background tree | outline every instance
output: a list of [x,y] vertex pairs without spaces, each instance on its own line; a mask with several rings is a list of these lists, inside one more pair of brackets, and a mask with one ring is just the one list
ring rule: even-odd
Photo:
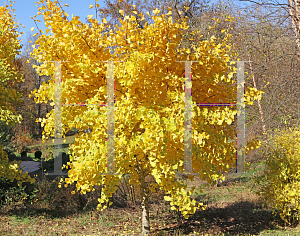
[[11,14],[7,4],[6,6],[1,6],[0,11],[1,16],[0,19],[0,88],[1,92],[0,97],[0,109],[1,125],[0,127],[1,131],[0,135],[1,145],[6,145],[11,139],[14,135],[14,128],[17,123],[21,123],[22,117],[21,115],[17,115],[16,109],[22,102],[21,98],[22,94],[17,85],[22,79],[22,75],[20,72],[20,60],[15,57],[20,53],[21,46],[18,40],[19,35],[19,25],[18,23],[15,25],[14,19]]
[[[265,93],[260,103],[253,106],[246,106],[246,137],[252,138],[257,137],[262,140],[267,144],[268,135],[264,135],[264,126],[268,133],[272,132],[276,128],[282,129],[287,124],[291,126],[299,124],[299,116],[300,108],[297,101],[299,97],[299,57],[297,54],[297,45],[294,38],[294,34],[288,11],[285,4],[277,4],[265,1],[261,3],[253,4],[247,7],[242,8],[238,8],[236,16],[239,23],[235,29],[236,34],[232,33],[236,43],[236,49],[242,60],[251,60],[252,62],[246,64],[246,71],[249,76],[246,80],[246,86],[254,86],[254,81],[258,90],[265,88]],[[255,159],[264,157],[260,151],[251,153]],[[263,111],[263,125],[260,111]],[[269,146],[264,144],[262,151]]]
[[[17,59],[19,63],[18,71],[23,74],[24,80],[14,84],[22,96],[20,98],[21,102],[16,106],[16,111],[20,113],[23,119],[21,123],[12,128],[9,129],[11,135],[4,135],[11,138],[5,142],[4,147],[6,151],[20,153],[28,149],[25,147],[32,145],[34,141],[42,138],[42,134],[43,130],[40,122],[35,122],[40,118],[45,118],[47,113],[54,107],[49,104],[45,104],[35,103],[33,98],[29,98],[29,92],[35,89],[38,89],[43,82],[49,80],[49,76],[41,76],[36,73],[35,69],[31,68],[33,64],[39,64],[30,57],[30,53],[32,49],[33,42],[38,38],[31,35],[33,34],[28,34],[24,44],[23,45],[23,53],[21,53]],[[8,129],[8,127],[4,127],[4,128]]]
[[[120,20],[124,20],[125,15],[131,14],[135,16],[139,28],[143,28],[146,22],[149,24],[153,23],[153,19],[146,12],[151,12],[157,8],[160,9],[162,14],[166,14],[171,11],[173,21],[178,23],[185,19],[186,23],[189,27],[182,31],[184,36],[181,44],[193,51],[192,43],[195,46],[199,41],[209,39],[213,34],[217,39],[221,34],[221,30],[230,29],[229,25],[235,24],[231,21],[225,21],[227,11],[223,4],[209,4],[209,1],[181,0],[166,0],[162,1],[150,0],[137,0],[133,1],[113,0],[105,0],[105,7],[101,8],[96,4],[96,15],[100,20],[107,19],[108,30],[111,29],[115,32],[115,27],[120,25]],[[201,35],[196,36],[190,34],[195,30],[201,30]],[[210,30],[212,27],[216,27],[214,31]],[[119,13],[120,8],[124,14]],[[88,24],[90,22],[86,19]]]
[[26,41],[24,45],[24,51],[20,58],[22,63],[22,67],[21,69],[24,76],[25,81],[20,84],[20,88],[25,91],[24,92],[23,100],[26,106],[22,106],[18,108],[21,111],[23,111],[23,116],[24,120],[23,125],[23,130],[26,126],[28,132],[32,134],[34,138],[41,139],[43,130],[39,121],[37,124],[36,120],[40,118],[44,118],[49,111],[54,108],[49,103],[47,104],[35,103],[33,98],[29,98],[30,91],[34,90],[39,88],[44,81],[47,82],[51,77],[37,74],[35,69],[31,66],[35,65],[39,66],[40,65],[37,61],[30,57],[30,52],[32,52],[34,43],[38,37],[28,33]]
[[[20,51],[21,46],[18,39],[19,35],[18,28],[19,30],[19,23],[16,23],[12,13],[14,10],[11,3],[10,5],[0,6],[0,77],[1,94],[0,101],[0,117],[7,125],[12,126],[17,123],[20,123],[22,118],[21,115],[15,114],[15,104],[19,102],[20,96],[17,90],[13,87],[16,82],[22,80],[22,76],[19,72],[18,66],[19,62],[16,58]],[[4,177],[12,181],[17,180],[19,185],[26,181],[34,182],[35,179],[30,178],[27,172],[20,174],[18,168],[20,168],[20,162],[16,163],[11,163],[3,149],[3,145],[0,143],[0,178]]]
[[288,1],[289,7],[289,15],[291,19],[292,24],[294,33],[295,33],[295,40],[297,44],[299,52],[300,55],[300,2],[296,0],[290,0]]
[[16,102],[19,102],[20,95],[17,90],[13,87],[15,82],[23,79],[21,75],[16,67],[18,67],[18,62],[15,58],[16,54],[18,54],[21,47],[17,39],[19,35],[18,30],[18,23],[16,26],[11,23],[15,23],[7,8],[2,6],[0,9],[1,16],[0,21],[0,79],[1,84],[0,111],[0,118],[7,124],[12,125],[17,122],[21,121],[21,116],[14,114],[15,110],[14,108]]
[[[22,115],[21,112],[18,111],[18,107],[23,103],[22,98],[22,92],[17,85],[21,82],[19,81],[9,80],[4,83],[2,83],[3,92],[1,92],[1,98],[4,103],[5,101],[5,106],[7,106],[11,107],[9,109],[15,113],[15,114],[18,113]],[[0,144],[6,146],[16,134],[16,127],[17,127],[19,123],[17,122],[9,124],[5,121],[0,120]],[[19,73],[18,76],[21,76],[20,71],[20,60],[16,58],[13,61],[11,70],[15,70],[15,72]],[[12,97],[11,95],[7,97],[5,96],[12,91]],[[23,118],[21,115],[21,120],[23,120]]]

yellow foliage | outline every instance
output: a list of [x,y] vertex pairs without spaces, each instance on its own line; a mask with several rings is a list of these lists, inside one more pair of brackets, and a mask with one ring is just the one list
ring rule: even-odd
[[14,103],[20,101],[21,96],[17,90],[13,88],[7,87],[8,83],[13,83],[18,81],[22,81],[22,77],[20,73],[15,69],[13,62],[15,58],[20,52],[21,46],[18,37],[21,35],[18,33],[19,27],[19,23],[16,23],[11,11],[8,7],[13,5],[0,6],[0,92],[0,120],[4,121],[8,125],[13,125],[21,122],[23,116],[15,114]]
[[[280,215],[281,219],[289,223],[297,222],[299,220],[300,200],[300,132],[299,127],[293,127],[293,128],[278,130],[271,136],[269,140],[271,147],[271,151],[266,156],[266,162],[263,174],[255,177],[255,183],[260,184],[257,193],[263,197],[269,205],[273,207],[273,212]],[[293,211],[293,216],[290,216],[291,211]]]
[[34,183],[35,181],[35,179],[30,177],[27,172],[24,173],[20,170],[19,172],[21,161],[15,163],[9,162],[9,160],[6,153],[3,150],[3,145],[0,145],[0,178],[4,178],[3,177],[10,179],[12,183],[14,180],[18,181],[18,185],[20,186],[22,182],[27,182]]

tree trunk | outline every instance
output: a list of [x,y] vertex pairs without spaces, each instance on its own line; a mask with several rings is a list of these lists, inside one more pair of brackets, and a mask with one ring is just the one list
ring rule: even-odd
[[139,170],[140,186],[141,202],[142,210],[142,235],[150,235],[150,227],[149,210],[149,204],[148,197],[149,199],[147,188],[146,189],[145,177],[143,169],[139,166],[138,165]]
[[[294,0],[295,1],[291,0],[288,1],[289,7],[289,14],[291,18],[293,30],[295,34],[295,39],[299,52],[300,50],[300,11],[299,7],[300,3],[298,1]],[[298,54],[299,56],[299,53]]]
[[[264,118],[264,116],[260,101],[261,100],[257,100],[258,106],[259,107],[260,119],[261,119],[263,132],[266,137],[266,143],[269,150],[270,146],[269,148],[269,141],[267,140],[269,140],[267,132],[265,123]],[[258,88],[256,86],[256,82],[254,76],[253,70],[251,62],[251,59],[249,53],[248,53],[250,69],[252,74],[253,84],[254,84],[254,88]]]
[[[39,138],[42,137],[42,129],[41,124],[39,121],[37,124],[38,129],[38,133],[37,131]],[[40,118],[41,116],[41,105],[39,102],[37,105],[37,117]]]

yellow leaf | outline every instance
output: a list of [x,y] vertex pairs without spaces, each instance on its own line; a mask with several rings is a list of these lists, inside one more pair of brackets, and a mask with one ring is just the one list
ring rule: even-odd
[[34,35],[33,33],[33,37],[37,35],[39,33],[35,33]]
[[32,27],[31,30],[32,33],[35,27]]
[[102,22],[106,24],[107,22],[106,18],[103,18]]
[[227,30],[223,29],[222,28],[221,33],[223,33]]
[[95,6],[90,4],[89,5],[89,9],[93,8]]
[[173,199],[169,196],[164,196],[165,201],[171,201]]
[[69,7],[69,5],[68,4],[64,4],[64,6]]
[[153,14],[157,14],[161,11],[157,8],[151,12],[153,12]]
[[94,15],[87,15],[88,19],[91,19],[93,16]]
[[124,15],[124,10],[119,10],[119,12],[123,17]]
[[229,126],[232,122],[232,119],[230,118],[228,119],[226,120],[228,121],[226,121]]
[[134,14],[138,14],[137,11],[133,11]]

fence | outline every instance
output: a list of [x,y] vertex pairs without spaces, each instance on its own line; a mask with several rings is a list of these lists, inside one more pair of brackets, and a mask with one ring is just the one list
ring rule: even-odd
[[[245,120],[244,75],[244,61],[237,61],[237,104],[195,104],[198,106],[237,106],[237,125],[236,144],[237,148],[236,159],[236,174],[241,174],[245,172]],[[62,141],[61,106],[64,105],[78,106],[95,105],[105,106],[106,104],[61,104],[61,61],[55,61],[55,118],[54,151],[54,172],[48,175],[68,175],[62,172],[62,157],[61,153],[62,145]],[[192,90],[191,81],[191,63],[196,61],[177,61],[185,63],[185,99],[184,144],[184,173],[176,173],[179,175],[183,174],[186,175],[199,175],[192,171],[192,129],[191,125],[192,121],[191,110],[192,110],[191,97]],[[98,173],[101,175],[122,175],[122,173],[115,173],[114,159],[115,153],[114,126],[114,73],[114,61],[107,61],[107,117],[108,126],[107,131],[108,135],[107,150],[107,173]]]

